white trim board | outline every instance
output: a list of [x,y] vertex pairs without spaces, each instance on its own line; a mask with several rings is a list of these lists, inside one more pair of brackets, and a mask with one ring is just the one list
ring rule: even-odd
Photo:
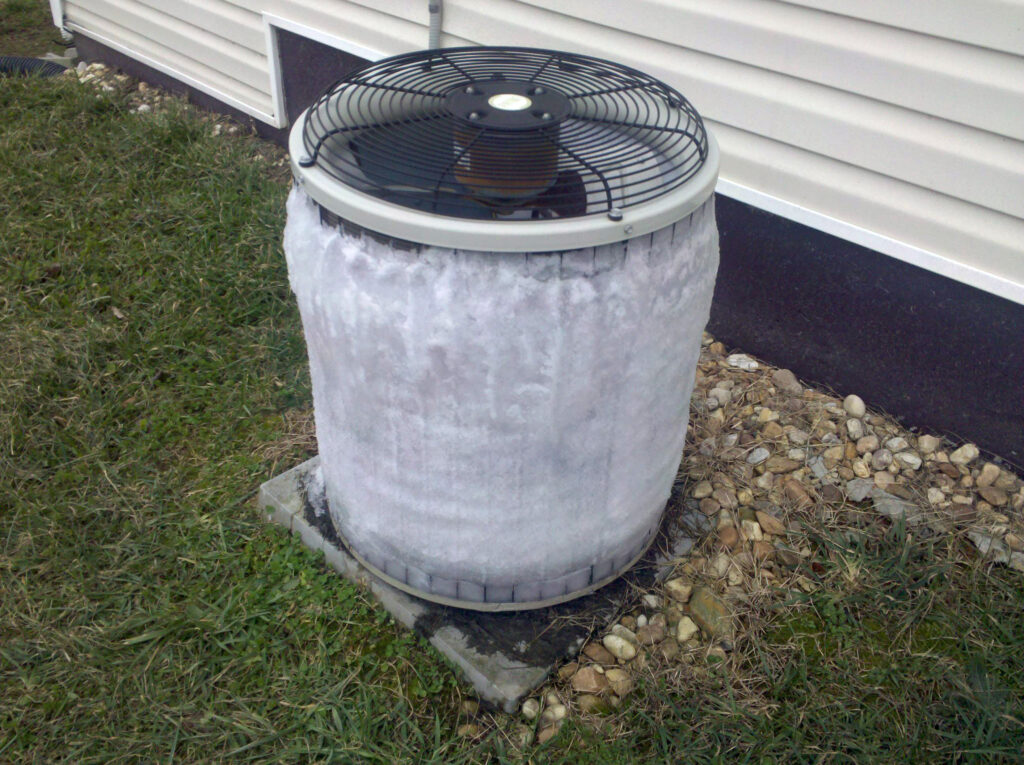
[[64,0],[49,0],[49,4],[54,25],[59,29],[64,29]]
[[283,79],[277,38],[274,28],[282,29],[334,48],[371,61],[379,60],[386,57],[384,53],[305,25],[264,11],[262,16],[268,58],[271,96],[274,112],[272,123],[275,127],[284,128],[288,126],[287,115],[284,100]]
[[891,238],[719,177],[716,192],[779,216],[824,232],[1004,298],[1024,305],[1024,285],[958,262],[946,257]]
[[122,43],[90,30],[75,22],[68,22],[65,27],[72,31],[78,32],[151,68],[159,71],[240,111],[264,122],[275,125],[275,117],[254,107],[249,104],[221,91],[205,82],[196,79],[167,64],[149,57]]

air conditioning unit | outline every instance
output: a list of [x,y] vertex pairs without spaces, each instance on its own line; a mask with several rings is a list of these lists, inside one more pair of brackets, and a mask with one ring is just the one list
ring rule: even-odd
[[439,603],[482,610],[530,609],[564,601],[600,588],[634,563],[654,539],[680,463],[703,326],[708,317],[719,255],[712,196],[718,169],[718,148],[692,105],[672,87],[635,69],[589,56],[541,49],[477,47],[421,51],[382,60],[350,74],[328,90],[301,116],[289,135],[295,186],[289,198],[285,245],[290,281],[300,308],[308,348],[320,456],[332,523],[354,557],[396,587]]

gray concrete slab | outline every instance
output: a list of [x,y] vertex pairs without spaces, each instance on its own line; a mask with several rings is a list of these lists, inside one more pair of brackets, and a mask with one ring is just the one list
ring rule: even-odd
[[574,656],[592,633],[599,632],[614,620],[637,596],[638,589],[650,585],[658,574],[664,575],[667,560],[693,545],[687,530],[671,522],[674,504],[670,500],[665,527],[652,550],[623,577],[592,594],[564,604],[533,611],[490,614],[445,606],[422,600],[389,585],[359,564],[346,550],[330,522],[321,483],[312,479],[319,465],[317,456],[261,485],[258,502],[268,520],[299,536],[309,548],[323,552],[326,563],[347,578],[366,584],[381,604],[402,624],[420,633],[461,671],[483,700],[511,713],[525,695],[541,684],[558,664]]

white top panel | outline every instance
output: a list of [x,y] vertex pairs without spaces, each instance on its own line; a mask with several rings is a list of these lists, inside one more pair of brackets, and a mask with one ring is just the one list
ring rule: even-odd
[[719,154],[717,142],[708,132],[708,156],[702,168],[690,180],[674,191],[650,202],[623,210],[621,219],[615,220],[604,214],[536,221],[530,220],[473,220],[437,215],[394,204],[346,186],[316,166],[301,167],[298,160],[305,155],[301,133],[308,110],[300,116],[290,133],[289,148],[292,169],[297,183],[309,197],[340,217],[357,225],[388,236],[418,243],[456,249],[503,252],[546,252],[604,245],[651,233],[684,218],[700,206],[713,193],[718,174]]

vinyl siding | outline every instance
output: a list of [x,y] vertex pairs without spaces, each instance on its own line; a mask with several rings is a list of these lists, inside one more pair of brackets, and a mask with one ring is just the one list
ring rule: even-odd
[[[723,188],[741,188],[804,209],[826,220],[879,235],[923,256],[920,264],[1024,303],[1024,0],[918,0],[912,3],[887,0],[635,0],[628,4],[609,0],[445,0],[443,45],[504,44],[559,48],[612,58],[660,76],[683,92],[703,114],[721,143]],[[251,105],[253,111],[272,113],[269,71],[261,13],[268,12],[389,55],[425,46],[428,3],[417,0],[77,0],[66,5],[66,16],[87,32],[95,26],[202,81]]]

